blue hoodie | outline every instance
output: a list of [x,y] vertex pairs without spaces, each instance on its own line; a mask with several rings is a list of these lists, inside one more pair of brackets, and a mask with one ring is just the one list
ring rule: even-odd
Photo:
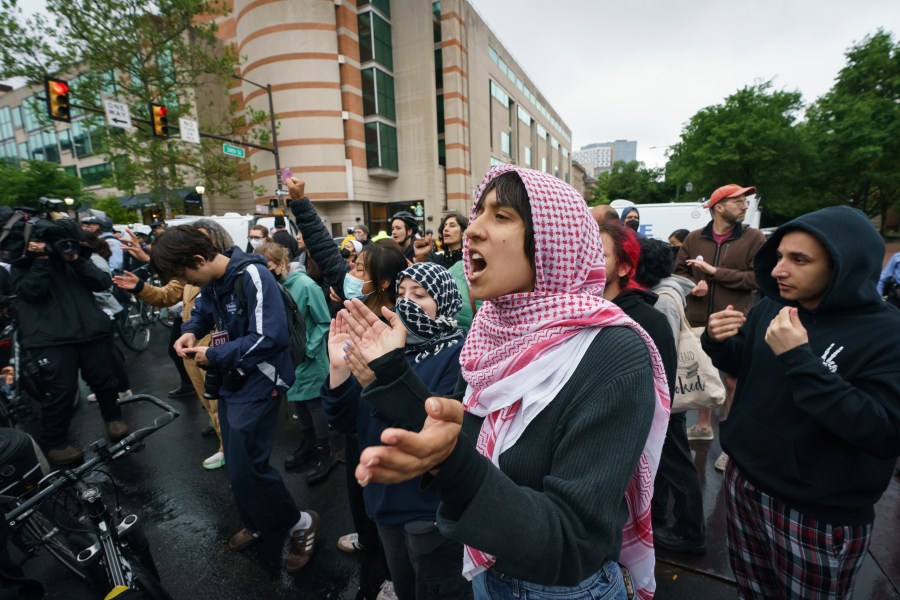
[[[274,277],[269,271],[266,259],[260,255],[248,254],[235,247],[224,254],[230,258],[224,276],[203,287],[191,314],[191,318],[182,328],[183,333],[194,333],[198,339],[214,329],[228,331],[228,341],[207,351],[206,356],[211,366],[227,371],[239,368],[249,375],[245,383],[239,391],[220,390],[220,399],[232,403],[251,402],[269,399],[276,388],[283,392],[294,382],[295,376],[290,356],[288,330],[283,302]],[[242,278],[247,306],[242,311],[234,291],[235,278],[240,273],[244,273]]]

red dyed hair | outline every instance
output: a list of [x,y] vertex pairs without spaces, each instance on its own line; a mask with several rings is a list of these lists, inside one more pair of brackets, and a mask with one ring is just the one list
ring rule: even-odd
[[640,255],[640,244],[635,232],[618,221],[609,221],[600,227],[600,234],[605,233],[612,239],[614,247],[613,252],[616,258],[616,263],[628,266],[628,273],[621,277],[619,281],[622,290],[631,289],[646,289],[632,278],[637,271]]

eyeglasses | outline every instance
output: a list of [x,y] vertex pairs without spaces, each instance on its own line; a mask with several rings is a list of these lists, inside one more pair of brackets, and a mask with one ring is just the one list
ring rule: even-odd
[[746,199],[731,199],[727,201],[736,205],[744,205],[749,206],[750,202]]

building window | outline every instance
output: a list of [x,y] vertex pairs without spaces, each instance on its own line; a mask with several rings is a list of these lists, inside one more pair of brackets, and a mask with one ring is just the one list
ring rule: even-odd
[[21,160],[30,160],[30,156],[28,148],[28,144],[25,142],[20,142],[18,145],[18,155]]
[[17,146],[14,140],[0,144],[0,162],[12,167],[17,167],[19,163],[17,152]]
[[540,139],[546,139],[547,135],[547,132],[545,128],[539,123],[537,123],[536,128],[537,134]]
[[518,118],[526,125],[530,126],[531,122],[531,117],[521,106],[517,106],[517,112]]
[[551,146],[553,149],[557,149],[559,148],[559,144],[557,140],[553,137],[551,136],[550,138]]
[[81,168],[81,176],[84,186],[95,186],[104,184],[105,180],[109,179],[113,171],[111,163],[102,163],[102,164]]
[[547,160],[545,157],[541,159],[541,171],[543,172],[547,172]]
[[436,44],[440,42],[442,38],[442,33],[441,4],[438,0],[432,3],[433,19],[433,40]]
[[504,161],[497,158],[493,156],[491,156],[490,162],[490,166],[492,167],[500,165],[507,164]]
[[510,98],[508,94],[498,85],[492,80],[490,80],[490,91],[491,95],[501,103],[504,107],[508,108],[510,104]]
[[[379,10],[385,17],[389,18],[391,17],[390,8],[390,4],[389,0],[358,0],[357,4],[360,9],[367,5],[370,5]],[[437,2],[437,3],[439,7],[440,2]]]
[[69,175],[73,177],[78,177],[78,171],[77,166],[73,165],[63,166],[63,171],[68,175]]
[[439,165],[446,167],[446,144],[444,139],[438,139],[438,153]]
[[443,83],[442,50],[437,48],[434,52],[435,68],[435,80],[437,89],[443,89]]
[[445,112],[444,99],[443,94],[438,94],[436,97],[437,119],[437,131],[439,135],[445,134]]
[[398,152],[396,128],[381,122],[367,122],[365,126],[365,131],[367,162],[368,168],[380,168],[394,171],[398,171]]
[[509,132],[501,131],[500,134],[500,138],[501,152],[505,155],[509,156],[511,154],[510,149],[510,142],[511,140]]
[[531,147],[525,145],[523,154],[524,162],[524,166],[531,168],[532,164]]
[[14,139],[14,129],[10,107],[2,107],[0,110],[0,140]]
[[57,143],[57,138],[55,130],[44,130],[46,131],[36,132],[30,135],[28,142],[30,152],[33,159],[51,162],[60,162],[60,155]]
[[362,64],[373,60],[389,69],[393,69],[392,55],[391,28],[390,24],[374,12],[369,11],[358,14],[360,55]]
[[365,116],[379,115],[392,120],[396,120],[394,89],[394,81],[392,77],[379,68],[362,69],[362,75],[364,110]]
[[41,128],[42,125],[39,121],[36,114],[36,107],[35,105],[37,101],[33,96],[23,101],[21,108],[23,115],[24,124],[26,131],[34,131]]
[[12,115],[13,123],[15,128],[22,128],[23,126],[21,112],[20,108],[17,106],[12,108]]

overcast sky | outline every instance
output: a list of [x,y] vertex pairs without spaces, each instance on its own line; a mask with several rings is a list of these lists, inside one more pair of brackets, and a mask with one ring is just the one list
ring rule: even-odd
[[[702,107],[722,102],[726,96],[747,85],[772,79],[776,88],[800,91],[808,104],[828,90],[845,61],[844,54],[849,47],[881,27],[897,36],[900,26],[900,0],[711,0],[469,0],[573,132],[573,151],[588,143],[625,139],[638,141],[638,158],[650,166],[663,166],[665,148],[678,140],[683,124]],[[24,8],[43,6],[44,0],[19,0]]]
[[678,141],[683,124],[701,108],[722,102],[726,96],[747,85],[773,79],[775,88],[800,91],[808,104],[826,92],[845,63],[844,51],[880,27],[894,34],[895,42],[900,28],[900,0],[690,0],[469,0],[573,132],[573,151],[588,143],[625,139],[638,141],[638,159],[650,166],[663,166],[665,148]]

